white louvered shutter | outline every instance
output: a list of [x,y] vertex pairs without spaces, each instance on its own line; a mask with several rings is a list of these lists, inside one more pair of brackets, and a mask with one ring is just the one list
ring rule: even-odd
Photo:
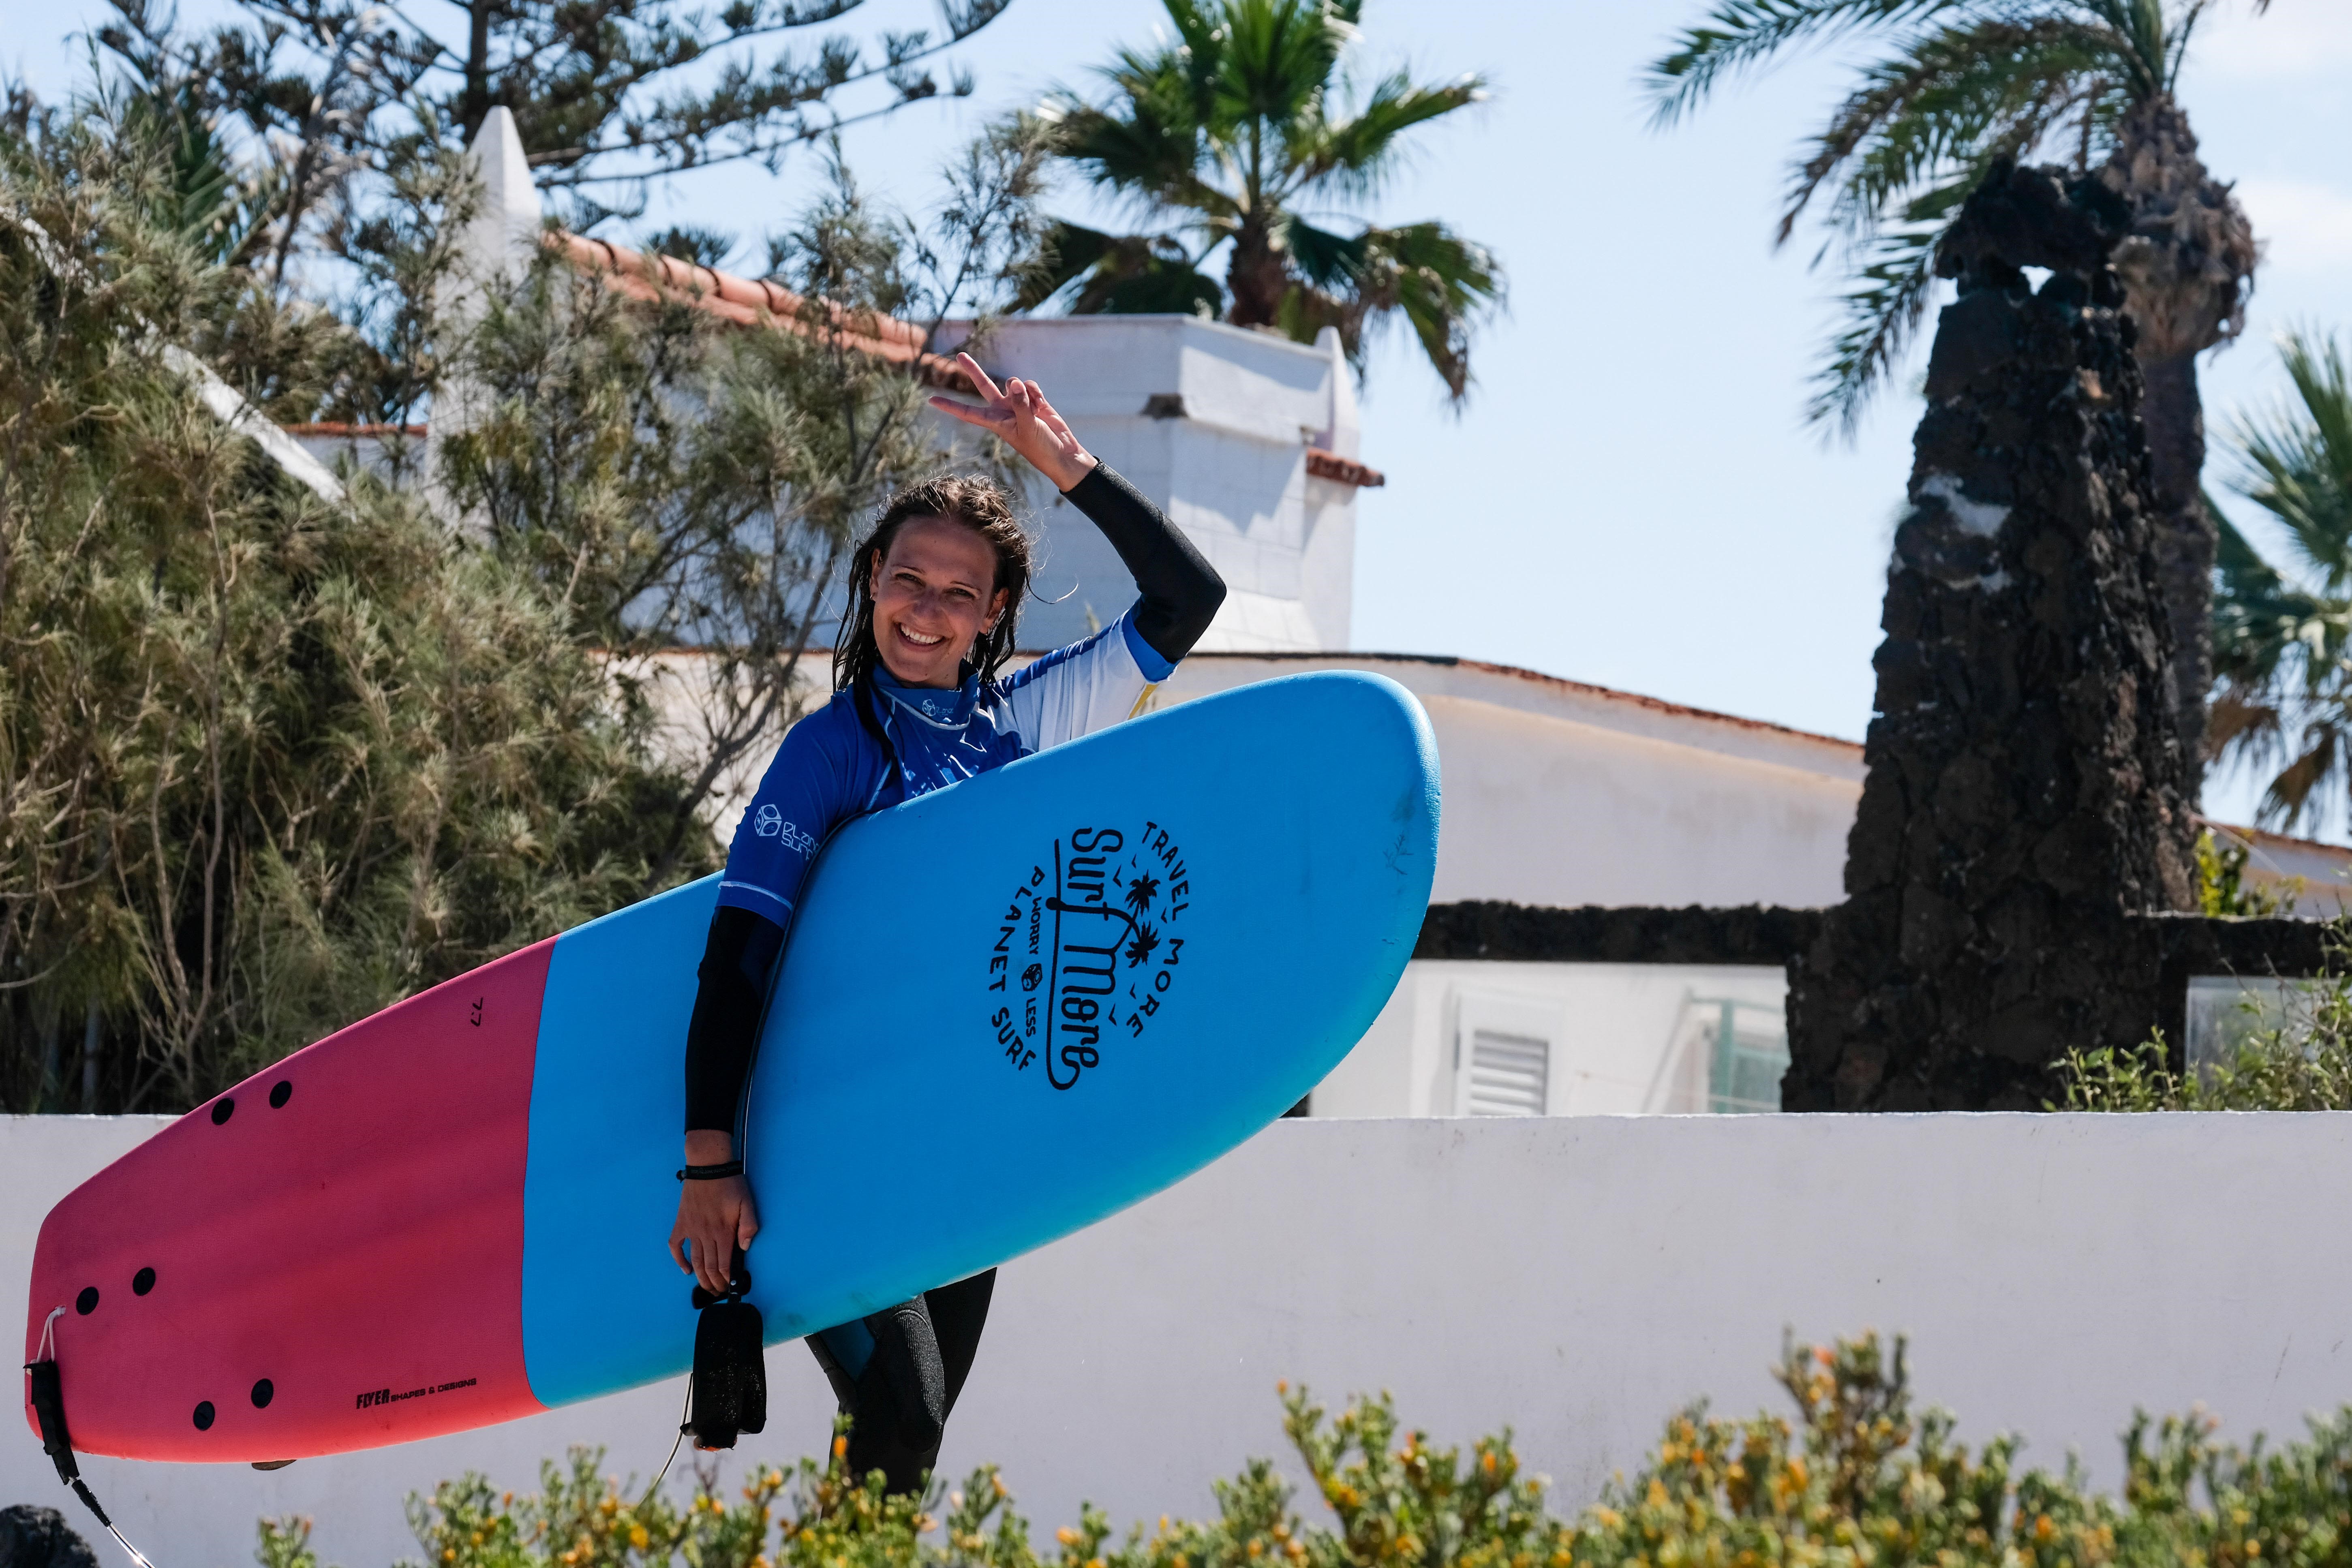
[[1472,1034],[1465,1111],[1471,1115],[1507,1116],[1539,1116],[1546,1113],[1548,1102],[1549,1044],[1541,1039],[1481,1030]]

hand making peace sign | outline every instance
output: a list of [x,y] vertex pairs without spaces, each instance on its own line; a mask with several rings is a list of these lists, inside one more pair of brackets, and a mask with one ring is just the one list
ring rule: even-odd
[[935,395],[929,401],[937,409],[998,436],[1062,490],[1069,490],[1095,468],[1097,460],[1083,447],[1062,417],[1053,408],[1035,382],[1012,378],[1000,389],[968,353],[958,353],[957,363],[985,401],[979,406]]

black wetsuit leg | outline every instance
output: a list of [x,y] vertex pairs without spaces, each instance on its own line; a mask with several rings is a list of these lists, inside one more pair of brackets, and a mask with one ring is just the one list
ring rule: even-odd
[[936,1464],[945,1424],[971,1370],[992,1295],[995,1271],[992,1269],[809,1338],[807,1342],[835,1392],[841,1409],[853,1419],[845,1462],[851,1475],[861,1478],[879,1468],[891,1493],[915,1494]]

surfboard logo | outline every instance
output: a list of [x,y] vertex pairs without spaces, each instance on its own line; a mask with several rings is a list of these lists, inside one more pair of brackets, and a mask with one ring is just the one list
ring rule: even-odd
[[1166,1004],[1182,970],[1184,916],[1192,900],[1190,876],[1181,846],[1166,825],[1149,819],[1137,823],[1076,826],[1057,836],[1008,899],[987,962],[992,1025],[1004,1058],[1018,1072],[1042,1063],[1046,1081],[1056,1090],[1070,1090],[1101,1065],[1111,1044],[1141,1040]]

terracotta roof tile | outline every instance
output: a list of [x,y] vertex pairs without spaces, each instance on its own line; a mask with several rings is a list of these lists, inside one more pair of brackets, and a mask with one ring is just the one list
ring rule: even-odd
[[1361,488],[1376,488],[1386,484],[1385,474],[1362,463],[1318,448],[1309,448],[1307,457],[1307,469],[1311,476]]
[[809,336],[821,330],[835,333],[841,343],[893,363],[913,365],[924,384],[976,395],[976,390],[951,358],[924,352],[925,332],[919,328],[875,312],[856,312],[830,303],[823,310],[829,326],[818,329],[804,300],[776,284],[742,278],[667,256],[644,253],[606,241],[558,230],[550,233],[545,243],[566,253],[577,266],[606,274],[619,291],[647,301],[681,301],[744,325],[770,324]]
[[[568,255],[577,266],[606,274],[619,290],[647,301],[679,300],[745,325],[768,323],[804,334],[814,330],[805,300],[776,284],[740,277],[664,255],[650,255],[610,242],[559,230],[551,232],[546,243]],[[897,363],[914,363],[924,384],[976,395],[978,392],[950,357],[924,352],[925,333],[919,327],[885,316],[827,306],[825,315],[844,343]],[[1363,463],[1310,447],[1307,459],[1307,472],[1316,478],[1362,488],[1385,486],[1385,475]]]

